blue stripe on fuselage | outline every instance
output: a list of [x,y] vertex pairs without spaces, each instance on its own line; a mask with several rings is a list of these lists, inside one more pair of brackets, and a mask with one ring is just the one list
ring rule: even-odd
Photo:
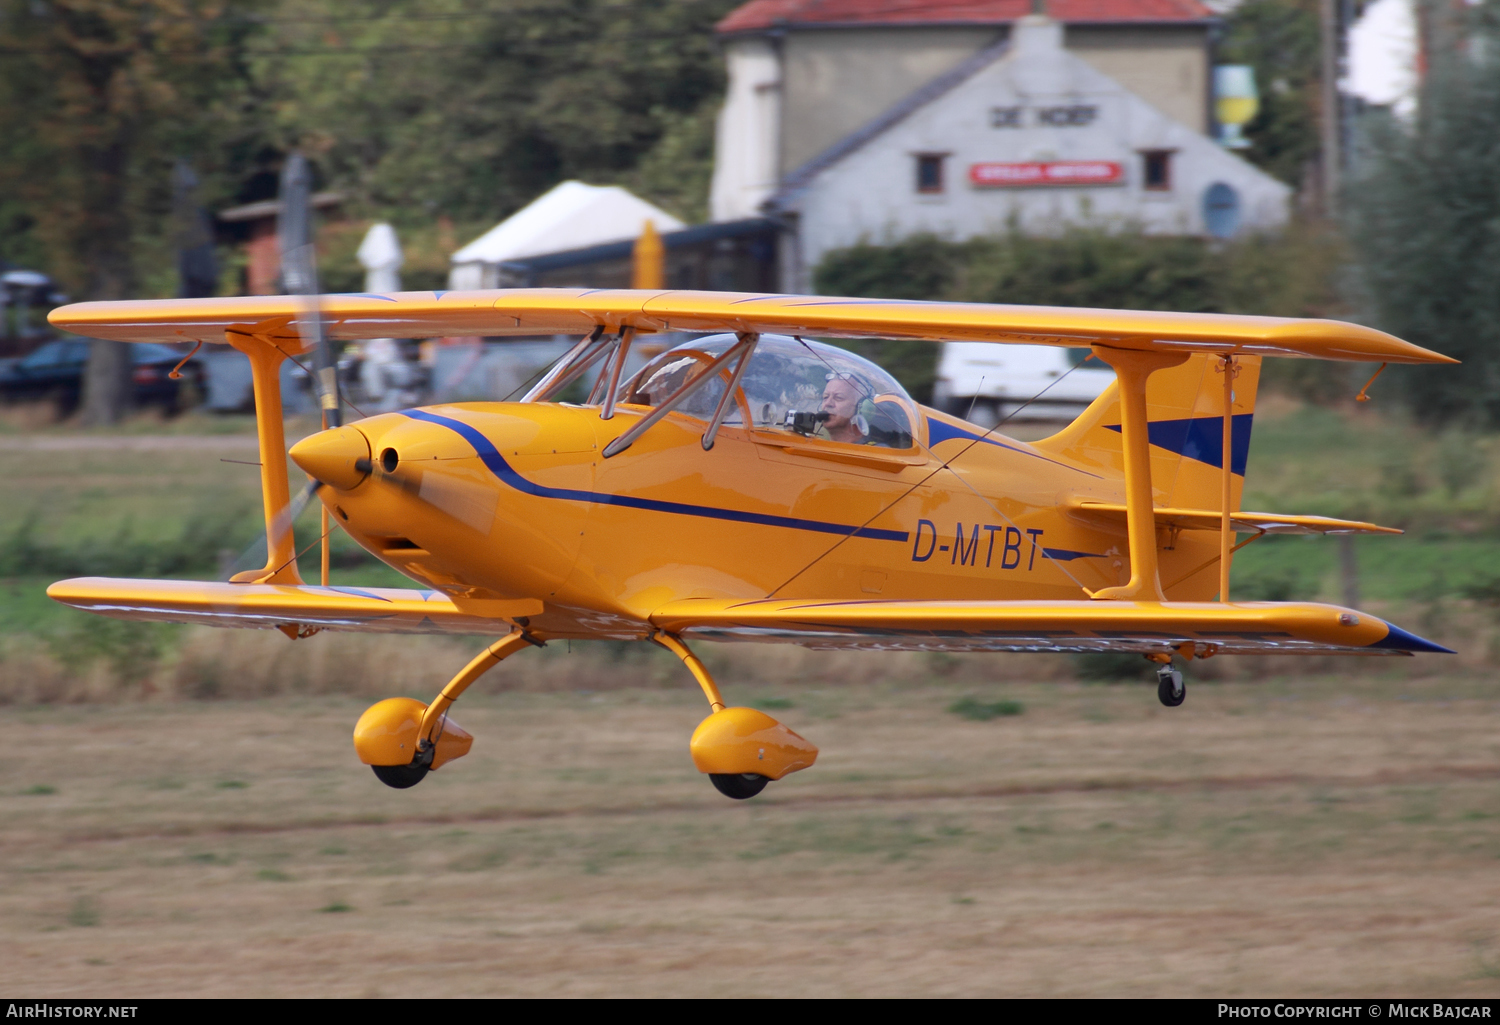
[[[1169,420],[1151,421],[1148,425],[1148,436],[1151,444],[1217,468],[1222,468],[1223,416],[1208,416]],[[1232,473],[1245,476],[1252,429],[1253,414],[1237,414],[1232,417],[1231,440],[1231,457]],[[1122,433],[1122,424],[1104,425],[1110,430]]]
[[573,489],[555,488],[537,484],[520,475],[478,429],[462,421],[420,410],[405,410],[405,416],[452,430],[466,440],[489,470],[507,485],[523,493],[537,497],[576,501],[739,522],[774,526],[847,536],[905,542],[910,538],[909,532],[846,525],[822,521],[626,496]]
[[988,436],[988,432],[983,434],[970,431],[931,417],[927,417],[929,449],[947,440],[962,439],[980,442],[1052,463],[1098,479],[1102,479],[1099,474],[1092,473],[1029,450],[1005,443]]

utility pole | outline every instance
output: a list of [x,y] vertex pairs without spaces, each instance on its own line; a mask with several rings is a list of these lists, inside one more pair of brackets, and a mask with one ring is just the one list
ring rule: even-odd
[[1344,606],[1351,609],[1358,609],[1360,599],[1358,569],[1354,535],[1346,533],[1338,535],[1339,549],[1340,575],[1342,598]]
[[1322,113],[1320,129],[1322,200],[1325,216],[1332,217],[1336,213],[1344,157],[1342,97],[1339,88],[1344,53],[1345,5],[1341,0],[1320,0],[1321,54],[1321,105]]

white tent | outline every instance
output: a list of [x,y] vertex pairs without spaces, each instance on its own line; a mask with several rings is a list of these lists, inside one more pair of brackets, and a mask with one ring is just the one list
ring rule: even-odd
[[673,231],[685,226],[679,219],[617,186],[592,186],[575,180],[561,183],[451,256],[450,289],[493,288],[499,284],[498,266],[503,262],[636,238],[650,219],[658,232]]
[[356,258],[366,270],[365,290],[372,293],[395,292],[401,289],[399,271],[404,262],[404,255],[394,229],[390,224],[382,222],[374,225],[369,229],[356,253]]

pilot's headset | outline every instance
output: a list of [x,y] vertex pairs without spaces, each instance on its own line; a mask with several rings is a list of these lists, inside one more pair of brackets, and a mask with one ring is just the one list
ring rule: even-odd
[[871,430],[868,418],[876,412],[873,400],[875,393],[870,384],[860,375],[847,371],[836,371],[825,374],[825,381],[831,381],[837,379],[844,381],[854,386],[859,395],[853,422],[862,435],[868,436]]

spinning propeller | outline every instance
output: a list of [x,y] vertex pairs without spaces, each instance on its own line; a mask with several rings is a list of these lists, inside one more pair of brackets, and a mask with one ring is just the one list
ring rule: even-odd
[[[301,298],[302,315],[295,321],[306,347],[314,351],[314,383],[318,395],[323,430],[342,427],[342,417],[336,358],[321,318],[311,199],[312,179],[308,163],[299,151],[291,152],[281,174],[278,231],[280,242],[282,283],[286,293]],[[269,537],[278,537],[289,530],[324,482],[314,478],[298,493],[272,522],[267,535],[252,543],[234,564],[234,571],[264,564]],[[321,514],[321,583],[327,587],[329,571],[329,521],[326,508]]]

